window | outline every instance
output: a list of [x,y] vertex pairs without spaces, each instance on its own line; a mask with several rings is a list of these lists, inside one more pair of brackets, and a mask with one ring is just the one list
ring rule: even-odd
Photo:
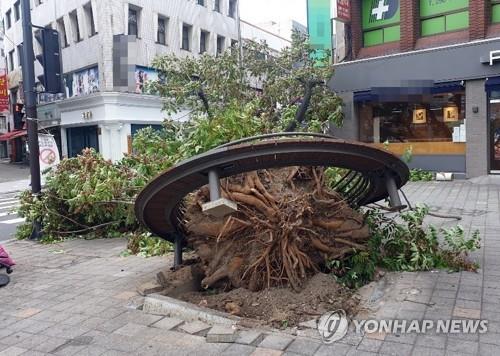
[[40,5],[44,3],[44,0],[35,0],[35,4],[36,6]]
[[8,60],[9,70],[14,70],[14,50],[9,51]]
[[190,51],[191,41],[192,26],[184,24],[183,23],[182,32],[182,40],[181,49],[188,51]]
[[220,1],[221,0],[214,0],[214,11],[221,13],[219,12],[221,12]]
[[228,16],[234,18],[235,18],[236,14],[236,1],[238,0],[229,0]]
[[421,36],[428,36],[446,32],[455,31],[468,28],[469,26],[469,13],[468,9],[469,5],[469,0],[439,1],[420,0]]
[[128,15],[128,34],[130,35],[134,35],[139,38],[139,31],[138,33],[139,23],[139,15],[140,13],[138,9],[133,8],[129,8]]
[[382,44],[388,42],[399,41],[400,37],[400,10],[399,1],[384,1],[362,0],[362,17],[363,43],[365,47]]
[[82,41],[82,39],[80,31],[78,18],[76,10],[70,13],[69,16],[71,23],[73,36],[73,40],[75,43],[78,42]]
[[209,39],[210,35],[209,32],[202,30],[200,33],[200,54],[207,52],[208,48]]
[[205,6],[205,0],[197,0],[197,4],[203,6]]
[[91,37],[97,34],[93,12],[92,4],[89,2],[88,4],[84,6],[84,10],[86,15],[87,25],[87,27],[89,31],[89,37]]
[[62,45],[64,49],[65,48],[69,46],[69,45],[66,32],[64,20],[65,19],[61,18],[57,20],[57,30],[59,31]]
[[225,37],[221,36],[217,36],[217,54],[220,54],[224,52],[225,48]]
[[166,45],[166,44],[167,24],[168,20],[167,18],[160,16],[158,16],[158,22],[157,39],[157,43],[161,44]]
[[11,10],[9,9],[6,13],[6,21],[7,29],[11,28],[12,24],[11,17]]
[[15,4],[14,2],[14,17],[15,21],[18,21],[20,18],[20,3],[18,0]]
[[390,143],[388,147],[393,153],[404,152],[406,148],[412,146],[415,152],[432,152],[432,154],[445,154],[447,150],[464,149],[457,146],[457,143],[464,143],[465,127],[464,123],[465,113],[465,93],[462,88],[436,87],[431,89],[432,95],[410,96],[396,98],[392,95],[390,101],[363,102],[357,103],[360,120],[360,142],[374,143],[381,146],[386,142]]
[[491,19],[492,23],[500,23],[500,0],[492,0],[491,3]]
[[20,66],[22,66],[23,62],[23,45],[21,42],[21,44],[17,46],[18,60],[19,67]]

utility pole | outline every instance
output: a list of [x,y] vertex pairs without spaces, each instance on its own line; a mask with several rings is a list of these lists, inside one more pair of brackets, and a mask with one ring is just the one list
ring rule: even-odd
[[[34,62],[33,38],[31,18],[30,0],[21,0],[22,14],[23,42],[23,61],[22,65],[23,85],[27,126],[31,183],[32,195],[38,195],[41,191],[41,183],[39,157],[38,126],[37,118],[36,97]],[[41,234],[41,221],[35,221],[32,229],[31,239],[38,239]]]

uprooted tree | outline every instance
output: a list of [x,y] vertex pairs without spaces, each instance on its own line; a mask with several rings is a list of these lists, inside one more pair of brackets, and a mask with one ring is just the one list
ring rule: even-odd
[[[370,233],[362,214],[352,209],[341,196],[327,186],[323,167],[289,167],[279,169],[261,170],[221,180],[222,196],[238,203],[238,211],[222,218],[216,218],[202,213],[201,205],[209,200],[208,188],[204,187],[187,198],[184,218],[187,244],[196,250],[203,263],[205,278],[202,283],[204,288],[224,285],[229,288],[244,287],[255,290],[286,284],[298,291],[305,279],[320,270],[332,259],[341,260],[357,251],[365,250]],[[258,129],[253,134],[277,131],[323,131],[333,124],[341,125],[342,119],[342,104],[340,99],[328,89],[327,83],[333,72],[328,58],[318,59],[305,37],[295,34],[292,46],[275,54],[264,44],[246,42],[241,53],[234,49],[217,57],[203,56],[196,58],[180,59],[174,56],[167,56],[155,59],[154,65],[168,81],[152,83],[153,89],[164,98],[164,107],[167,112],[175,112],[187,108],[208,127],[193,154],[215,145],[246,136],[237,131],[223,137],[213,131],[227,130],[228,119],[221,125],[229,110],[238,121],[249,115],[259,122]],[[191,134],[201,134],[198,129]]]

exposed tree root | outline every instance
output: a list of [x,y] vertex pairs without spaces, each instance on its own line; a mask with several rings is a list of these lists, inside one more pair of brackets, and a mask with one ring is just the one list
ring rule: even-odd
[[238,203],[238,212],[220,219],[208,216],[201,212],[201,205],[209,200],[208,188],[202,188],[186,202],[185,228],[188,233],[187,244],[196,250],[203,263],[206,276],[202,282],[202,287],[225,286],[229,289],[243,287],[256,291],[274,286],[288,285],[297,291],[301,289],[305,279],[323,269],[328,260],[346,258],[357,251],[365,250],[370,235],[363,216],[348,205],[339,194],[326,188],[323,169],[318,167],[292,167],[247,173],[220,181],[223,196]]

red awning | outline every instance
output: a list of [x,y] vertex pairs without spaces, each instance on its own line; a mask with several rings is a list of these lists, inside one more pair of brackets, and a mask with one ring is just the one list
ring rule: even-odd
[[10,140],[23,136],[27,135],[27,131],[25,130],[17,130],[2,134],[4,135],[0,135],[0,141],[6,141]]

